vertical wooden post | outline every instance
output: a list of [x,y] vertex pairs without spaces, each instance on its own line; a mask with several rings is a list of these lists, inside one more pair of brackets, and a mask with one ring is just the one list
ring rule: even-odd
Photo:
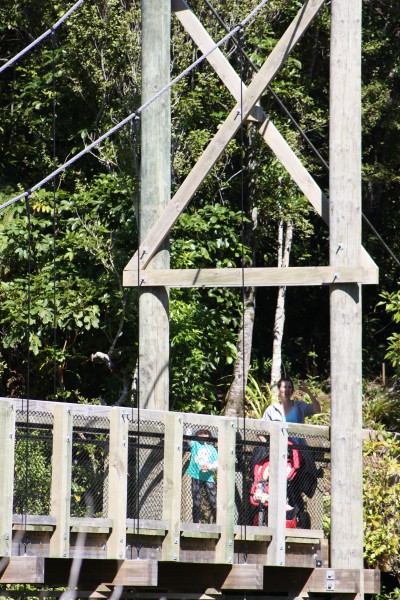
[[125,559],[126,551],[126,529],[127,507],[127,484],[128,462],[128,420],[125,413],[120,409],[114,406],[110,412],[109,468],[108,473],[108,517],[112,519],[112,531],[107,542],[107,558],[121,559]]
[[270,452],[269,475],[270,491],[268,513],[268,527],[273,528],[273,536],[267,551],[267,565],[285,566],[285,561],[286,508],[287,486],[287,463],[288,441],[288,431],[287,424],[277,423],[272,423],[270,434]]
[[[331,564],[332,568],[363,568],[362,472],[362,446],[361,337],[361,286],[357,284],[341,284],[339,280],[330,288],[331,328],[331,375],[332,395],[331,440],[332,459],[331,468]],[[330,121],[330,265],[356,267],[360,265],[361,242],[361,8],[362,0],[332,0],[331,37]],[[360,590],[362,596],[362,576]]]
[[0,480],[0,556],[5,557],[10,556],[12,552],[12,532],[13,498],[14,465],[15,447],[15,414],[13,402],[11,401],[2,400],[0,408],[0,459],[1,463],[0,468],[1,475]]
[[163,505],[163,519],[168,520],[168,532],[164,539],[162,547],[162,560],[171,561],[179,561],[180,545],[181,499],[182,479],[182,460],[183,428],[182,415],[175,413],[165,414],[164,462],[164,477],[163,484],[164,488]]
[[52,459],[52,473],[51,490],[50,515],[56,518],[56,528],[51,538],[50,542],[49,557],[69,557],[69,541],[71,492],[72,446],[73,419],[71,408],[61,404],[54,404],[53,446]]
[[221,527],[221,534],[216,546],[215,562],[232,564],[234,556],[234,517],[235,495],[235,452],[236,430],[236,421],[233,419],[220,419],[218,431],[218,464],[217,487],[217,522]]
[[[142,408],[169,410],[169,299],[167,290],[162,286],[139,291],[139,360],[140,378],[139,403]],[[141,120],[141,207],[139,216],[140,242],[142,241],[170,200],[170,132],[171,128],[170,107],[170,94],[168,90],[142,113]],[[170,0],[142,0],[142,102],[145,102],[170,81],[170,33],[171,11]],[[149,264],[149,268],[169,268],[169,246],[167,241]]]

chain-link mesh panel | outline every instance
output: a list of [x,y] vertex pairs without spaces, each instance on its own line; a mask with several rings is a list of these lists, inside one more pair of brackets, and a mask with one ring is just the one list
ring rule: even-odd
[[296,506],[298,510],[297,521],[297,527],[308,529],[323,529],[329,515],[330,487],[330,445],[326,437],[315,435],[304,435],[297,432],[295,428],[291,428],[289,423],[288,433],[289,437],[289,444],[288,453],[298,452],[300,456],[300,467],[288,484],[288,501],[290,505]]
[[127,518],[161,520],[163,511],[163,481],[164,459],[164,424],[159,422],[136,420],[129,419],[128,469],[127,512]]
[[48,515],[50,506],[51,478],[52,437],[53,427],[53,416],[49,413],[17,410],[16,417],[15,458],[13,512],[17,514]]
[[106,517],[108,509],[108,468],[109,446],[109,422],[108,418],[90,417],[82,415],[74,415],[73,420],[72,463],[71,494],[71,517]]
[[216,523],[216,502],[218,471],[213,469],[208,476],[209,481],[201,481],[187,473],[191,460],[197,464],[199,469],[206,469],[205,465],[215,462],[218,450],[217,446],[218,428],[211,426],[192,425],[187,422],[184,434],[182,477],[181,516],[182,522],[189,523],[193,522]]
[[254,465],[265,456],[265,449],[269,447],[269,435],[262,430],[248,430],[244,428],[238,430],[236,442],[236,459],[235,482],[235,523],[242,525],[251,525],[256,523],[257,508],[250,503],[250,496],[254,478]]

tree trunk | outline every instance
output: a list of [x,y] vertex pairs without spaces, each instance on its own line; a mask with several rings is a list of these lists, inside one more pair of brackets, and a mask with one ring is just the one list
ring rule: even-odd
[[[276,385],[281,376],[282,368],[282,343],[284,330],[285,314],[285,306],[286,286],[281,286],[278,290],[278,294],[275,315],[273,334],[272,364],[271,369],[271,379],[270,383],[273,396],[277,397],[277,389]],[[288,267],[289,263],[293,234],[293,225],[292,221],[288,221],[286,225],[286,230],[284,233],[285,225],[282,219],[279,226],[278,263],[278,267]]]
[[[237,348],[237,355],[233,367],[233,378],[226,396],[225,416],[243,416],[245,392],[250,365],[251,357],[255,309],[255,302],[256,290],[253,286],[243,289],[243,313],[241,326],[238,333]],[[249,125],[247,131],[245,146],[248,150],[247,165],[247,172],[251,175],[246,179],[245,193],[246,213],[250,220],[244,224],[244,243],[250,247],[255,247],[252,242],[257,223],[258,213],[255,200],[257,191],[256,187],[255,176],[257,165],[255,159],[254,137],[256,133],[253,127]],[[255,266],[255,253],[253,250],[252,265]]]
[[243,415],[245,390],[247,382],[251,356],[253,330],[255,310],[255,287],[250,287],[245,289],[244,294],[244,312],[242,321],[242,325],[239,331],[237,345],[237,355],[234,363],[233,378],[226,397],[225,416],[239,416]]

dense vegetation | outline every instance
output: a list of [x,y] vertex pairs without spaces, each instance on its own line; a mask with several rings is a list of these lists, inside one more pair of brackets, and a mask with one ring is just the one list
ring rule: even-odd
[[[22,201],[2,211],[0,222],[0,395],[130,404],[132,384],[137,361],[137,291],[122,287],[122,270],[137,247],[140,148],[139,125],[133,122],[30,197],[29,212]],[[140,106],[140,3],[129,0],[88,0],[56,33],[0,75],[0,202],[6,201],[39,180]],[[291,265],[326,265],[328,253],[327,230],[259,136],[245,127],[243,153],[240,134],[235,138],[174,228],[171,238],[172,267],[240,266],[242,259],[255,266],[275,266],[279,223],[294,223]],[[399,214],[399,45],[400,4],[389,0],[363,0],[363,211],[396,255],[400,257]],[[222,413],[232,374],[242,307],[241,290],[171,290],[171,407],[182,410]],[[399,267],[370,230],[364,226],[364,245],[380,267],[380,285],[364,287],[364,328],[365,426],[382,425],[398,432],[400,416],[396,380],[400,367],[400,316]],[[328,160],[329,5],[325,7],[273,83],[273,88],[322,155]],[[173,88],[173,189],[178,187],[232,106],[232,97],[205,61]],[[300,378],[306,378],[327,397],[326,408],[329,412],[329,305],[327,288],[289,288],[283,349],[284,370]],[[59,19],[66,6],[44,0],[2,0],[0,7],[0,55],[4,63]],[[242,47],[258,68],[300,6],[299,1],[272,0],[243,33]],[[276,289],[257,289],[251,365],[253,396],[257,387],[263,395],[269,378]],[[328,192],[328,172],[268,91],[260,102],[324,191]],[[173,24],[171,72],[177,75],[195,59],[199,52],[176,20]],[[257,4],[254,0],[216,0],[213,4],[229,29],[233,27]],[[202,0],[193,0],[191,6],[216,41],[226,33]],[[241,57],[231,40],[223,50],[239,72]],[[247,84],[254,69],[245,59],[241,68]],[[378,384],[386,362],[387,387]]]

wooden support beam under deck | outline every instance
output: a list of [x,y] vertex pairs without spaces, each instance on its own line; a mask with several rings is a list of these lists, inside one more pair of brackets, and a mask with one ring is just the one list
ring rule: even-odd
[[139,271],[139,278],[137,271],[124,271],[123,285],[127,287],[136,287],[140,282],[140,287],[156,286],[177,287],[230,287],[253,286],[263,287],[272,286],[297,286],[322,285],[355,282],[365,284],[376,284],[377,270],[358,267],[338,268],[324,266],[320,267],[294,267],[280,268],[276,267],[244,268],[198,269],[174,269],[168,270],[154,269],[147,269]]
[[[159,590],[163,592],[205,592],[207,587],[222,590],[262,590],[267,594],[287,592],[299,596],[311,593],[346,594],[356,594],[360,579],[360,571],[356,569],[296,568],[292,567],[270,567],[254,564],[244,564],[224,565],[220,564],[161,562],[154,560],[113,560],[83,559],[78,584],[81,589],[94,589],[99,586],[129,586],[147,588],[148,592]],[[62,559],[24,556],[0,558],[0,584],[24,583],[41,584],[51,587],[67,585],[73,559]],[[377,594],[380,590],[380,572],[373,570],[363,570],[363,579],[366,594]]]

